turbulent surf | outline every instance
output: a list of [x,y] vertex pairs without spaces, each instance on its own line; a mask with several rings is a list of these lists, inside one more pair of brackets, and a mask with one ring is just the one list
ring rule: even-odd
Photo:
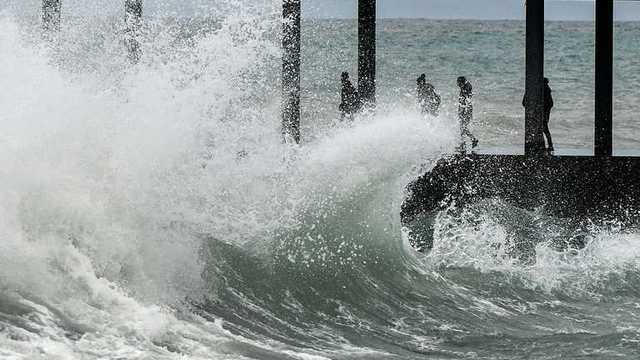
[[[334,33],[351,34],[355,24],[331,20],[306,22],[303,145],[283,144],[280,129],[279,68],[280,2],[228,2],[217,4],[214,17],[175,18],[168,15],[146,20],[140,63],[132,66],[123,51],[121,17],[69,17],[57,39],[43,39],[37,20],[5,8],[0,14],[0,313],[0,359],[272,359],[633,358],[640,355],[640,236],[634,232],[617,230],[615,226],[574,228],[563,220],[547,216],[544,210],[526,211],[492,199],[441,213],[433,221],[433,248],[427,255],[413,250],[401,224],[400,209],[409,183],[455,147],[456,125],[453,107],[436,118],[425,119],[412,107],[411,88],[384,84],[398,72],[390,56],[382,52],[381,102],[377,112],[346,125],[337,121],[338,75],[354,63],[348,35],[336,38],[345,50],[337,51],[328,44]],[[532,245],[534,261],[524,261],[513,248],[522,238]],[[397,21],[384,24],[392,42],[407,40]],[[558,249],[557,243],[580,235],[584,249]],[[478,23],[438,23],[454,32],[478,28]],[[517,33],[513,23],[482,25]],[[407,23],[409,29],[436,25]],[[324,68],[314,63],[325,58]]]

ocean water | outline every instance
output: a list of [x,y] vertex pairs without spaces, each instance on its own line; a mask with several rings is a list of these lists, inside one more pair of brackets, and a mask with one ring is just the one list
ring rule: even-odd
[[[525,25],[522,21],[384,20],[379,24],[378,45],[378,68],[379,100],[384,106],[410,108],[414,105],[415,79],[424,72],[443,99],[443,105],[449,118],[453,118],[457,110],[457,76],[466,76],[474,86],[475,100],[475,124],[471,127],[488,147],[523,147],[524,129],[522,100],[524,87],[525,57],[524,41]],[[557,147],[588,150],[593,147],[595,60],[594,23],[574,22],[547,22],[545,29],[545,76],[549,78],[555,102],[550,125]],[[308,21],[308,31],[303,33],[306,115],[310,119],[333,120],[338,93],[340,71],[348,71],[357,78],[357,23],[346,20]],[[640,61],[640,50],[635,43],[640,24],[631,22],[616,23],[614,58],[614,148],[621,150],[637,148],[640,131],[636,122]]]
[[[221,2],[215,18],[178,19],[169,17],[146,19],[142,62],[130,66],[122,49],[120,18],[67,18],[57,39],[43,41],[37,22],[12,11],[0,12],[0,317],[0,359],[634,359],[640,355],[640,235],[615,226],[569,229],[566,219],[550,218],[542,208],[533,212],[513,208],[496,198],[437,216],[433,251],[426,255],[413,252],[401,229],[399,212],[407,184],[456,146],[455,77],[466,74],[476,88],[474,130],[485,146],[520,146],[522,136],[523,22],[384,20],[380,25],[378,112],[347,124],[338,123],[339,72],[356,69],[354,21],[306,21],[303,40],[303,145],[283,145],[279,125],[279,2]],[[585,23],[549,23],[547,70],[557,99],[551,127],[559,147],[589,148],[592,136],[593,25]],[[616,147],[636,147],[634,115],[637,107],[638,23],[620,23],[616,33]],[[423,71],[442,94],[445,108],[439,118],[421,118],[414,104],[413,83]],[[522,264],[508,249],[523,238],[537,242],[535,263]],[[584,250],[559,252],[548,245],[557,238],[575,236],[578,230],[589,242]]]

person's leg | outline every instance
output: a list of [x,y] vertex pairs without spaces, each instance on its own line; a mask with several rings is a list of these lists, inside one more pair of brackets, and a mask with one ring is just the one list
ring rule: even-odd
[[466,148],[466,141],[465,137],[471,140],[471,147],[473,148],[477,147],[478,143],[478,139],[472,134],[468,128],[468,124],[463,124],[461,130],[461,137],[462,147]]
[[479,141],[471,132],[470,135],[472,139],[472,148],[476,148],[478,145]]
[[466,151],[466,143],[465,138],[466,132],[466,128],[465,124],[464,119],[461,114],[459,121],[460,129],[460,142],[459,149],[462,153]]
[[547,126],[546,124],[544,133],[547,140],[548,146],[548,150],[550,151],[554,151],[554,147],[551,135],[549,130],[548,125]]
[[469,124],[471,123],[472,117],[472,110],[468,109],[465,115],[465,120],[464,124],[465,134],[468,136],[472,143],[472,148],[476,148],[478,144],[478,140],[472,133],[469,129]]
[[479,141],[478,140],[468,128],[466,126],[464,134],[470,139],[472,144],[472,148],[478,147],[477,146]]
[[545,112],[544,127],[544,134],[547,140],[548,144],[548,150],[550,151],[554,151],[554,148],[552,139],[551,134],[549,129],[550,111],[550,110]]

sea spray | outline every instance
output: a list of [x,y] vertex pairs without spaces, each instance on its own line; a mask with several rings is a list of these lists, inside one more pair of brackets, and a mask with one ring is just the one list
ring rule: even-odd
[[[237,38],[234,33],[241,30],[233,20],[196,42],[187,57],[167,58],[167,50],[147,49],[145,58],[137,67],[125,68],[122,59],[108,59],[99,66],[76,67],[76,51],[60,52],[68,45],[37,42],[7,16],[2,18],[4,62],[2,76],[15,91],[1,97],[2,108],[15,109],[3,115],[3,214],[3,288],[22,295],[15,301],[60,327],[59,334],[48,339],[42,350],[52,356],[75,356],[132,331],[141,340],[131,348],[152,346],[176,325],[172,308],[188,300],[200,301],[217,290],[202,282],[203,265],[209,260],[202,257],[203,238],[208,235],[236,245],[261,241],[257,248],[275,246],[268,236],[307,225],[299,220],[305,216],[326,218],[336,200],[344,210],[352,204],[379,200],[376,191],[388,192],[393,201],[384,204],[378,213],[364,209],[363,217],[384,214],[390,232],[402,194],[401,177],[430,154],[444,149],[429,139],[436,135],[427,122],[414,114],[400,112],[339,129],[300,149],[290,149],[279,140],[278,107],[256,91],[269,88],[260,70],[277,54],[271,44],[252,36]],[[108,51],[118,42],[107,40],[89,52],[89,62]],[[93,334],[111,326],[115,330],[99,342]],[[94,345],[85,348],[73,344],[75,339],[93,339]],[[343,246],[362,249],[366,244],[354,245],[351,235]],[[449,124],[440,121],[435,128],[450,129]],[[35,299],[44,308],[28,305]],[[12,333],[22,331],[18,322]],[[27,340],[35,344],[37,339],[27,335]],[[372,191],[371,184],[384,184]],[[75,31],[64,36],[81,36]]]
[[[302,81],[320,95],[307,94],[307,111],[318,116],[304,118],[304,142],[299,148],[281,143],[279,87],[278,1],[257,4],[222,1],[216,19],[181,21],[147,19],[140,64],[129,66],[120,41],[121,16],[101,24],[67,19],[58,44],[41,43],[39,27],[21,23],[4,13],[0,18],[0,78],[6,91],[0,92],[0,355],[8,359],[42,356],[53,359],[133,358],[148,359],[237,359],[472,358],[573,357],[577,354],[637,357],[638,330],[637,299],[638,277],[637,234],[607,229],[586,229],[587,247],[579,251],[557,251],[549,243],[574,231],[563,219],[550,219],[542,212],[529,212],[496,202],[473,204],[468,220],[440,214],[441,228],[432,255],[416,254],[402,238],[399,215],[407,183],[456,146],[455,109],[435,119],[422,119],[414,107],[412,70],[427,66],[421,62],[398,70],[396,54],[381,53],[380,102],[375,117],[361,117],[352,124],[339,123],[335,103],[340,93],[326,69],[347,67],[341,63],[305,68]],[[505,57],[500,78],[479,80],[478,119],[499,133],[510,127],[487,115],[487,108],[521,113],[519,101],[490,102],[491,84],[501,84],[510,71]],[[456,48],[474,28],[474,23],[437,23],[439,38],[451,33],[462,40],[448,40],[436,57],[443,67],[462,58]],[[346,55],[347,35],[337,32],[306,49],[317,54],[306,63]],[[509,245],[519,238],[535,242],[535,263],[522,262]],[[434,83],[447,95],[450,73],[434,66]],[[308,25],[306,34],[321,35],[328,22]],[[491,23],[489,28],[513,33],[514,24]],[[417,32],[414,38],[426,38],[430,32]],[[456,103],[442,96],[449,109]]]

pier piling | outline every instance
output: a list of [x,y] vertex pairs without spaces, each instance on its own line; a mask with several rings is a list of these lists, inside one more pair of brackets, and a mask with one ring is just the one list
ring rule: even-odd
[[612,156],[613,148],[613,29],[614,23],[613,0],[596,0],[596,47],[595,51],[596,55],[595,64],[595,132],[594,155],[603,157]]
[[528,0],[526,7],[526,85],[525,93],[526,95],[525,116],[525,155],[531,156],[543,153],[545,149],[545,145],[542,131],[544,112],[544,0]]
[[282,96],[283,100],[282,109],[282,129],[285,141],[292,140],[300,144],[300,95],[301,87],[300,82],[301,60],[301,4],[300,0],[283,0],[283,35],[282,39],[283,53],[283,61],[282,84],[283,92]]
[[60,30],[61,18],[61,0],[43,0],[42,11],[42,26],[44,31],[49,33],[52,32],[56,32]]
[[141,54],[141,47],[139,41],[140,32],[142,27],[143,4],[143,0],[125,0],[125,45],[127,49],[129,60],[135,64],[140,60]]
[[358,64],[358,90],[365,106],[371,106],[375,105],[376,99],[376,0],[358,0],[358,51],[359,55]]

